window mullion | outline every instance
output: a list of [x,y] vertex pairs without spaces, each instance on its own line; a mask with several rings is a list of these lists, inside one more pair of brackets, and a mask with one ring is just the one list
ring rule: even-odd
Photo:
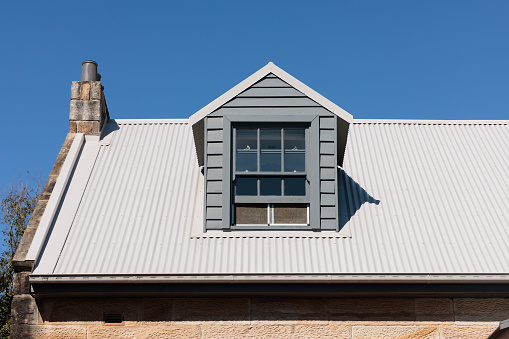
[[280,171],[282,172],[286,172],[283,170],[285,169],[284,160],[284,128],[281,128],[281,167]]
[[257,172],[260,172],[261,169],[260,164],[261,153],[260,146],[261,146],[260,139],[260,128],[257,128]]

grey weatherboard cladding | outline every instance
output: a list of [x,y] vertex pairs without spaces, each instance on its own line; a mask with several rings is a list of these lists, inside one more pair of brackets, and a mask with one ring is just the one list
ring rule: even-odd
[[[332,230],[338,230],[337,214],[337,162],[337,142],[338,130],[337,117],[314,101],[274,75],[271,73],[204,118],[204,138],[205,162],[204,166],[205,184],[205,201],[204,216],[205,230],[216,230],[230,228],[230,194],[224,190],[231,186],[228,181],[231,161],[229,154],[224,154],[225,147],[230,147],[230,125],[225,116],[233,115],[249,117],[254,120],[259,115],[259,122],[264,122],[264,117],[271,116],[291,116],[298,120],[300,116],[316,116],[316,121],[318,133],[315,142],[311,141],[311,149],[309,153],[318,155],[317,161],[310,164],[316,168],[307,175],[311,177],[311,191],[316,190],[311,195],[311,225],[313,229]],[[320,153],[315,153],[315,148]]]

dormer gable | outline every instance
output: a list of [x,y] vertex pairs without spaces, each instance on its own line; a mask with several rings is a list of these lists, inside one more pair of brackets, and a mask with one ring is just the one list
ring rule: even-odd
[[[337,164],[342,167],[349,126],[353,119],[352,115],[280,68],[270,61],[268,64],[198,111],[189,118],[189,122],[193,129],[195,144],[199,165],[204,166],[204,130],[203,125],[205,117],[222,108],[231,107],[258,108],[260,112],[263,106],[265,112],[271,114],[270,107],[287,115],[295,114],[295,108],[314,108],[317,112],[320,108],[337,116],[337,129],[338,133],[337,152]],[[245,110],[243,113],[249,114],[249,110]]]

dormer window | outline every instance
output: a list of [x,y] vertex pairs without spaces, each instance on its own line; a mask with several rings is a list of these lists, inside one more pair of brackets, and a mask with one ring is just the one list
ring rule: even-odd
[[296,124],[263,124],[259,126],[247,125],[234,125],[233,130],[234,159],[233,180],[234,185],[233,220],[233,226],[260,226],[278,227],[309,226],[309,183],[306,170],[306,152],[309,142],[308,132],[309,124]]
[[192,126],[198,162],[203,168],[204,192],[204,231],[222,232],[253,230],[267,231],[277,230],[328,231],[339,230],[338,215],[338,189],[342,183],[338,181],[338,166],[342,165],[349,126],[352,116],[270,62],[269,64],[228,91],[192,116],[189,121]]

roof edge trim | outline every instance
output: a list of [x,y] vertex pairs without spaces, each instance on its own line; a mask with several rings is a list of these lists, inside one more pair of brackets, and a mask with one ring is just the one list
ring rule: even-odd
[[27,253],[25,260],[31,260],[35,261],[41,251],[43,243],[46,238],[52,223],[66,187],[78,156],[85,140],[85,135],[82,133],[76,133],[76,134],[63,165],[47,204],[46,208],[42,216],[31,245]]
[[254,275],[216,275],[212,274],[208,275],[131,275],[127,274],[111,275],[30,275],[30,283],[116,283],[120,282],[131,283],[192,283],[215,282],[222,283],[226,282],[235,283],[250,283],[254,282],[261,283],[466,283],[509,283],[509,274],[276,274]]
[[245,90],[270,73],[274,74],[307,96],[349,123],[353,121],[353,116],[326,98],[303,83],[280,68],[270,61],[269,63],[235,86],[201,109],[194,114],[189,119],[189,123],[193,125],[226,103]]

